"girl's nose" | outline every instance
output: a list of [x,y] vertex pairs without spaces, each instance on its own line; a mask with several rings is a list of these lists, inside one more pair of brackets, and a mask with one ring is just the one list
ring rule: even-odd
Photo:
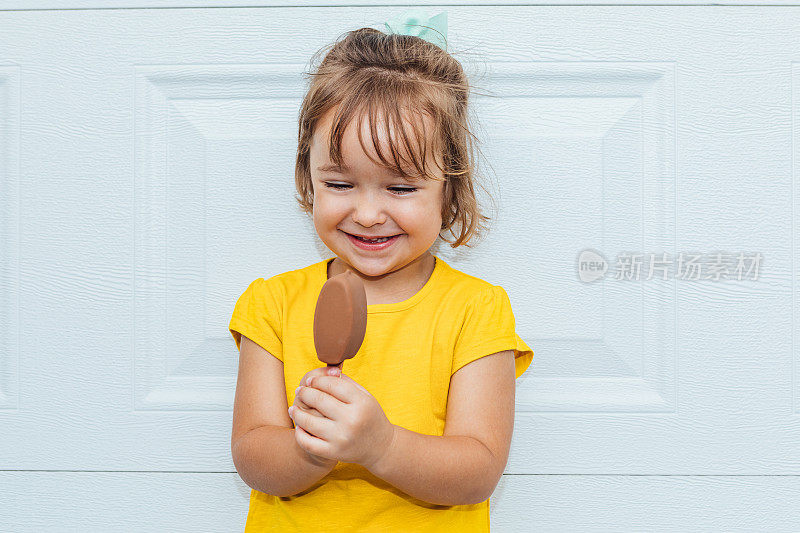
[[385,222],[386,218],[383,205],[373,197],[371,199],[368,194],[358,199],[352,209],[352,220],[356,223],[364,227],[368,227]]

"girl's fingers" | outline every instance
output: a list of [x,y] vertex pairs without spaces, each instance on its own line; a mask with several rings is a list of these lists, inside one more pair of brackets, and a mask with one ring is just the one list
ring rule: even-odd
[[320,413],[314,408],[309,406],[304,402],[302,400],[299,396],[295,396],[294,406],[306,412],[315,416],[324,416]]
[[328,435],[332,421],[324,417],[318,416],[314,416],[296,408],[290,410],[290,415],[296,426],[302,426],[302,429],[313,436],[323,439]]
[[[309,409],[314,409],[323,417],[335,421],[341,412],[342,402],[321,387],[318,387],[318,383],[325,380],[320,380],[314,379],[313,386],[305,387],[297,392],[295,399],[301,401]],[[339,377],[327,377],[332,380],[339,381]]]
[[308,387],[308,380],[315,377],[329,375],[339,375],[340,371],[339,367],[326,367],[328,366],[314,369],[310,371],[301,384]]
[[[296,393],[293,403],[296,407],[312,415],[322,417],[324,416],[316,409],[305,403]],[[308,379],[319,376],[328,375],[332,370],[326,367],[320,367],[309,372],[301,381],[301,386],[308,386]],[[338,367],[331,367],[337,370],[338,372]]]
[[325,441],[309,433],[299,425],[295,424],[295,435],[298,442],[305,450],[314,455],[323,456],[326,452],[325,448],[327,444]]
[[323,415],[313,408],[308,407],[303,410],[310,415],[319,417],[323,417]]
[[341,374],[341,378],[346,380],[348,381],[364,392],[368,392],[363,386],[355,381],[345,374]]

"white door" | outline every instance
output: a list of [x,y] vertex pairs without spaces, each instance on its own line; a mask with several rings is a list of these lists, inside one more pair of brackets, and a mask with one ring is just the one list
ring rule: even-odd
[[[497,211],[489,237],[472,250],[441,245],[434,251],[458,269],[505,287],[514,307],[518,333],[536,352],[529,369],[517,382],[516,424],[509,465],[491,501],[492,531],[798,530],[800,438],[795,332],[795,141],[800,131],[800,10],[793,6],[535,6],[447,5],[450,43],[476,82],[475,108]],[[230,456],[231,411],[239,356],[226,328],[237,297],[251,280],[298,268],[331,256],[293,200],[297,115],[310,56],[349,29],[380,25],[406,6],[288,6],[225,8],[226,2],[49,2],[0,2],[0,98],[0,529],[12,531],[237,531],[244,526],[250,489],[238,478]],[[608,270],[603,279],[584,281],[580,276],[605,259]],[[759,266],[735,278],[738,255]],[[650,253],[667,267],[649,275]]]

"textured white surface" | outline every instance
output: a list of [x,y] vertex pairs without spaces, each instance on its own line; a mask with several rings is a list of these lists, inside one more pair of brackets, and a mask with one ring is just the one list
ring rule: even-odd
[[[82,9],[166,8],[203,7],[291,7],[302,6],[315,7],[338,6],[374,6],[375,2],[367,0],[0,0],[0,10]],[[579,3],[574,0],[507,0],[503,1],[487,0],[427,0],[414,3],[415,6],[510,6],[521,7],[531,5],[610,5],[618,6],[661,5],[683,6],[704,5],[724,6],[731,5],[800,5],[797,0],[723,0],[710,2],[706,0],[583,0]],[[409,6],[408,0],[382,0],[379,5],[390,6]]]
[[[518,332],[536,352],[530,369],[517,383],[517,417],[510,461],[491,503],[494,531],[797,530],[798,511],[780,503],[797,501],[800,449],[795,358],[794,168],[800,77],[800,10],[793,7],[524,6],[449,6],[449,37],[485,95],[475,100],[498,209],[490,236],[473,250],[434,249],[454,267],[505,287],[514,306]],[[230,456],[230,423],[238,354],[226,328],[236,299],[250,282],[331,256],[294,200],[293,167],[301,78],[310,55],[348,29],[378,25],[399,7],[0,11],[0,471],[0,528],[15,531],[109,530],[112,523],[130,531],[235,530],[243,527],[249,490],[236,475]],[[584,284],[576,276],[575,258],[583,248],[596,248],[611,258],[620,253],[762,253],[764,260],[758,281],[623,280]]]

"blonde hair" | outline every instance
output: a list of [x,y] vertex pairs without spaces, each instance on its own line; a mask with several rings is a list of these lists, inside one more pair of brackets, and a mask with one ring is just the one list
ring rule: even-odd
[[[390,123],[396,126],[411,163],[419,174],[408,178],[442,180],[426,169],[427,133],[431,134],[431,148],[441,155],[444,168],[433,158],[444,177],[441,230],[439,236],[454,248],[467,243],[486,229],[484,222],[491,219],[481,213],[474,190],[476,139],[468,126],[467,106],[470,87],[461,64],[443,49],[417,36],[384,33],[376,29],[367,27],[345,33],[343,38],[317,52],[312,59],[312,65],[317,57],[328,50],[319,66],[304,74],[311,80],[299,113],[298,147],[295,172],[296,198],[304,212],[311,215],[313,208],[313,190],[310,168],[310,147],[315,127],[326,112],[338,106],[331,126],[329,144],[331,161],[342,166],[341,141],[343,133],[355,115],[359,116],[358,136],[363,150],[368,154],[361,136],[361,112],[367,111],[374,149],[381,160],[373,162],[403,175],[409,174],[402,164],[410,162],[402,156],[395,145],[395,135],[390,135],[391,162],[382,154],[378,144],[376,130],[377,114],[381,111],[386,131],[392,131]],[[415,110],[418,115],[433,117],[433,132],[426,132],[424,120],[410,120],[414,136],[409,138],[400,109]],[[446,229],[455,237],[454,243],[441,236]],[[412,145],[413,138],[417,140],[416,151]],[[452,229],[458,225],[458,235]]]

